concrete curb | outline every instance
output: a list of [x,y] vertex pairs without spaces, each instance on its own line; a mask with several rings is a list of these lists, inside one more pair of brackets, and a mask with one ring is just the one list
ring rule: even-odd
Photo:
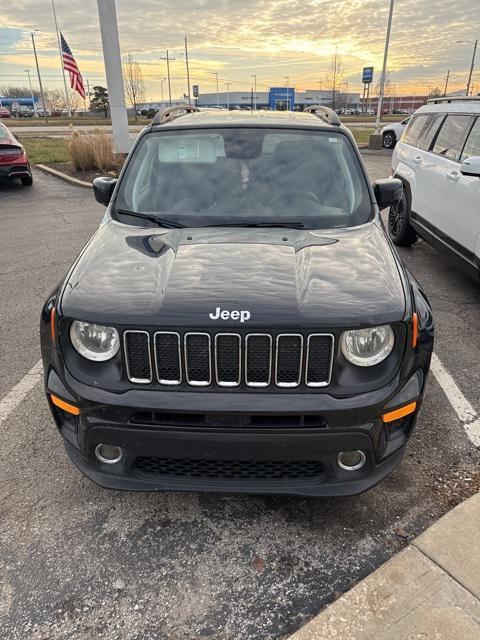
[[289,638],[289,640],[375,640],[412,640],[417,637],[426,640],[479,640],[480,630],[480,492],[457,506],[427,529],[408,546],[342,596]]
[[83,181],[57,170],[42,164],[36,164],[35,167],[48,174],[52,175],[69,183],[78,186],[85,188],[93,188],[93,184],[90,182]]

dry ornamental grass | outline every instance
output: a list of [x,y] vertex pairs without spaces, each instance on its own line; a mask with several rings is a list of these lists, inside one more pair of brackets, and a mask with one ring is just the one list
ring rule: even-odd
[[71,137],[68,142],[68,149],[71,161],[77,171],[88,171],[92,170],[111,171],[117,167],[117,163],[113,151],[112,138],[104,132],[96,130],[92,133],[82,133],[74,130]]

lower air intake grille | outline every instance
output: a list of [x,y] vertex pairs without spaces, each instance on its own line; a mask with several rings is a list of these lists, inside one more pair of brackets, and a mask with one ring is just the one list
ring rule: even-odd
[[322,464],[317,461],[274,461],[204,460],[146,457],[137,457],[133,470],[142,475],[154,475],[194,478],[238,480],[267,480],[300,479],[313,478],[322,475]]

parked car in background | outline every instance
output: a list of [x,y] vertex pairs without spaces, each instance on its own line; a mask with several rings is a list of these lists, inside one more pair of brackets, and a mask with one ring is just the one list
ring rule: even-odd
[[12,117],[9,109],[5,107],[1,106],[0,107],[0,119],[12,118],[10,117]]
[[390,149],[394,148],[397,142],[401,137],[404,131],[410,120],[410,116],[400,122],[396,123],[390,123],[383,128],[381,132],[383,139],[383,147]]
[[414,243],[419,235],[441,251],[453,257],[477,279],[480,275],[480,96],[477,97],[443,98],[431,100],[415,112],[393,154],[392,164],[394,175],[402,180],[404,187],[402,199],[391,207],[389,217],[390,236],[397,245],[408,246]]
[[11,179],[18,178],[24,186],[32,186],[33,180],[30,163],[24,148],[15,138],[8,128],[3,124],[0,123],[0,179]]

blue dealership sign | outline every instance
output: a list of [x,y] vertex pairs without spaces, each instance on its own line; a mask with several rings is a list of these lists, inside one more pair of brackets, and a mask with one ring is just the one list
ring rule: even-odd
[[363,68],[362,77],[362,83],[367,84],[368,84],[372,83],[373,79],[373,75],[374,67],[365,67]]
[[293,110],[295,102],[295,89],[292,87],[271,87],[269,93],[269,106],[271,110]]

